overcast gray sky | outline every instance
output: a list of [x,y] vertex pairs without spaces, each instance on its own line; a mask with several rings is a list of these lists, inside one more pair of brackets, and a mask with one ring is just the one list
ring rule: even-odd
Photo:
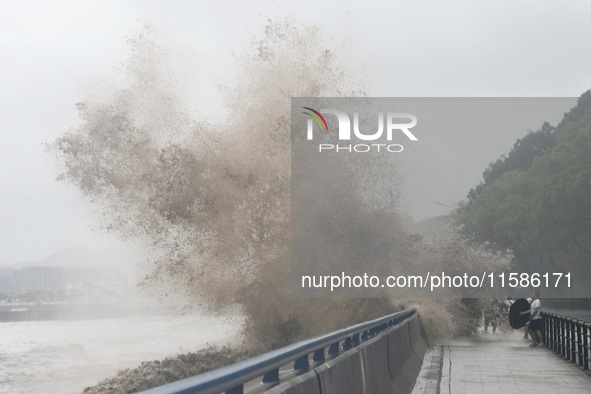
[[[266,20],[286,17],[316,26],[328,37],[347,44],[342,48],[332,48],[348,59],[367,59],[371,73],[367,76],[372,96],[577,96],[591,87],[591,23],[591,3],[587,1],[503,1],[475,2],[470,0],[364,2],[354,1],[304,1],[290,2],[266,1],[231,2],[219,1],[103,1],[2,2],[0,6],[0,106],[1,110],[0,183],[0,264],[39,259],[74,244],[104,248],[116,243],[113,238],[92,230],[92,213],[72,187],[54,181],[57,171],[51,156],[43,151],[42,143],[52,140],[78,122],[75,105],[97,81],[112,78],[127,53],[126,38],[137,33],[145,22],[152,22],[173,44],[186,48],[188,63],[194,62],[201,89],[201,99],[215,104],[215,84],[229,81],[233,53],[242,51],[256,35],[260,35]],[[444,197],[430,196],[452,205],[465,196],[467,186],[477,184],[484,167],[479,163],[466,163],[461,182],[451,185]],[[514,135],[482,154],[481,161],[485,165],[507,151],[519,135]],[[445,207],[414,207],[413,216],[423,216],[446,212]]]

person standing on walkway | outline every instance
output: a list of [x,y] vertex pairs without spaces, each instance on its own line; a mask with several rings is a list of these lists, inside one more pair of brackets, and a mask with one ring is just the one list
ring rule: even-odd
[[530,314],[529,331],[530,335],[534,342],[529,346],[538,346],[539,344],[543,344],[543,335],[544,325],[543,320],[541,314],[541,303],[539,299],[540,293],[537,289],[532,292],[532,300],[529,311],[520,312],[523,314]]
[[499,319],[500,319],[501,313],[500,309],[496,300],[493,295],[493,299],[486,302],[483,313],[484,317],[484,332],[487,333],[489,324],[492,326],[492,332],[495,333],[497,328]]
[[[529,320],[525,325],[524,331],[524,335],[523,339],[525,340],[529,340]],[[527,300],[531,309],[531,305],[533,301],[533,300],[530,296]]]

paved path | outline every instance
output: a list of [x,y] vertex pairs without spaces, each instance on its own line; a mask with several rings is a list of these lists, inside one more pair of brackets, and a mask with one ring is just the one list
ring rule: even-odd
[[529,347],[529,343],[521,339],[522,330],[507,334],[485,334],[471,339],[452,341],[442,346],[444,351],[440,389],[442,394],[514,393],[591,393],[591,377],[574,365],[560,358],[544,347]]

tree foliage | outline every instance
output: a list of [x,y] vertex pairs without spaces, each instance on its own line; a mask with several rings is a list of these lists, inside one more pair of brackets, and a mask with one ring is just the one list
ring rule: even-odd
[[488,241],[502,248],[512,249],[515,253],[518,269],[533,272],[571,272],[581,285],[583,278],[589,280],[591,274],[588,269],[588,262],[591,256],[591,92],[587,91],[580,97],[576,106],[566,114],[558,126],[554,128],[545,123],[540,130],[531,133],[516,143],[507,157],[502,157],[484,171],[484,182],[468,194],[468,202],[460,206],[456,214],[467,230],[478,239]]

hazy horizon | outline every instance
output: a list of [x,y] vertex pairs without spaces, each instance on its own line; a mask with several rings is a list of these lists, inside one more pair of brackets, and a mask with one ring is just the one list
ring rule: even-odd
[[[340,2],[336,10],[333,4],[304,3],[282,4],[266,1],[235,5],[230,9],[222,3],[210,4],[182,1],[163,3],[154,1],[108,2],[78,2],[64,1],[57,5],[42,2],[2,4],[0,15],[0,37],[6,60],[0,65],[3,143],[0,149],[0,180],[3,185],[0,260],[2,264],[38,260],[74,245],[101,249],[127,246],[114,236],[95,229],[99,216],[72,186],[54,180],[59,171],[53,156],[44,151],[43,144],[51,141],[79,123],[76,103],[84,100],[96,88],[120,78],[121,69],[129,50],[126,39],[138,33],[146,23],[151,23],[168,41],[173,52],[178,73],[186,76],[186,95],[191,111],[199,110],[212,118],[223,115],[218,85],[231,86],[237,68],[233,55],[250,50],[252,41],[261,36],[267,19],[291,18],[295,23],[317,27],[328,43],[366,81],[368,96],[427,97],[433,96],[498,97],[577,97],[591,87],[591,76],[587,69],[591,54],[582,49],[591,32],[586,20],[591,4],[577,1],[577,7],[564,9],[558,19],[552,5],[502,2],[483,5],[466,1],[417,3],[397,2],[374,7],[353,2]],[[486,165],[509,151],[516,139],[525,135],[528,130],[508,130],[504,134],[483,139],[495,142],[482,147],[477,156],[463,163],[460,158],[442,163],[425,163],[454,174],[444,193],[424,192],[422,185],[442,176],[424,169],[420,181],[408,185],[412,193],[408,199],[420,203],[407,205],[415,220],[449,212],[448,208],[433,201],[452,206],[465,197],[470,187],[476,186]],[[483,23],[497,19],[503,23]]]

